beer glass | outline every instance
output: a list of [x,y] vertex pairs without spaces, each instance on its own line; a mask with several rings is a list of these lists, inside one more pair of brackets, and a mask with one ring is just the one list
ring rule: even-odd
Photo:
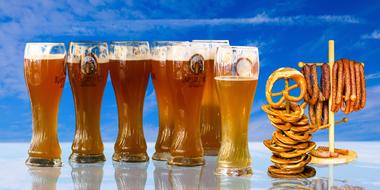
[[216,83],[214,77],[214,63],[216,52],[217,47],[222,46],[229,46],[229,40],[193,40],[193,42],[203,43],[210,46],[209,59],[205,60],[206,69],[206,78],[204,91],[202,100],[201,109],[201,135],[202,143],[204,151],[204,155],[211,156],[217,156],[220,146],[221,136],[221,117],[220,112],[219,103],[216,91]]
[[33,127],[32,132],[32,138],[28,153],[29,156],[25,164],[32,166],[61,166],[62,164],[60,157],[61,155],[61,151],[57,135],[58,110],[60,99],[64,85],[66,76],[65,58],[66,54],[64,43],[27,43],[25,48],[24,61],[24,75],[31,103]]
[[147,148],[143,130],[143,107],[145,94],[151,69],[149,47],[148,42],[139,41],[126,41],[122,42],[112,42],[110,45],[110,72],[112,83],[116,98],[118,110],[118,136],[114,146],[113,161],[138,162],[147,161],[149,158],[146,152]]
[[93,163],[105,161],[105,158],[103,152],[103,145],[100,130],[100,113],[103,94],[107,79],[109,68],[108,47],[106,42],[71,42],[69,46],[68,57],[67,61],[69,74],[70,83],[74,99],[76,116],[76,127],[75,134],[72,146],[72,153],[70,156],[70,161],[81,163]]
[[152,60],[152,80],[156,94],[159,113],[159,129],[155,147],[156,151],[151,159],[158,160],[167,160],[170,156],[170,146],[172,141],[172,137],[174,125],[173,104],[173,100],[170,93],[170,88],[168,84],[167,67],[166,60],[167,46],[177,43],[176,42],[162,41],[156,41],[158,42],[153,42],[151,50]]
[[209,47],[198,43],[180,42],[168,47],[167,54],[167,69],[171,94],[174,101],[174,106],[175,124],[170,151],[171,156],[167,164],[185,166],[195,166],[204,164],[203,154],[203,150],[200,135],[200,108],[206,76],[205,72],[206,66],[204,61],[208,59],[208,55]]
[[258,50],[256,47],[228,46],[218,47],[215,65],[215,77],[220,105],[222,122],[222,134],[221,147],[218,155],[216,175],[252,175],[251,160],[248,145],[248,127],[251,107],[254,97],[258,80],[259,72],[259,63]]

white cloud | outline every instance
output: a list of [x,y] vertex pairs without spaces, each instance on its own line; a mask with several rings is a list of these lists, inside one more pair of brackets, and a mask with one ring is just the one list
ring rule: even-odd
[[365,79],[368,80],[375,79],[379,79],[380,77],[380,72],[375,72],[377,73],[372,73],[365,76]]
[[[27,100],[25,83],[23,77],[23,51],[26,41],[49,41],[59,39],[67,39],[67,36],[72,36],[73,40],[100,35],[100,38],[106,36],[128,36],[128,38],[137,38],[147,33],[151,34],[157,31],[162,31],[162,27],[177,30],[194,27],[216,27],[236,25],[250,26],[251,25],[279,25],[283,26],[294,25],[317,25],[329,23],[336,24],[356,24],[361,22],[361,19],[348,15],[332,15],[310,16],[303,15],[289,16],[273,16],[262,13],[254,16],[243,18],[194,18],[193,9],[185,11],[179,10],[171,10],[170,19],[162,18],[170,15],[164,10],[156,10],[152,11],[152,8],[145,6],[128,3],[117,6],[122,8],[114,8],[107,2],[96,0],[84,1],[70,0],[66,2],[53,2],[44,0],[40,0],[32,3],[25,1],[0,1],[0,17],[6,18],[6,21],[0,24],[0,68],[2,68],[2,72],[0,72],[0,97],[5,97],[16,96]],[[199,6],[204,6],[194,3],[185,3],[177,6],[186,6],[190,5]],[[161,3],[157,6],[168,6]]]
[[378,30],[373,31],[371,34],[366,34],[361,37],[364,39],[374,39],[379,40],[380,38],[380,31]]

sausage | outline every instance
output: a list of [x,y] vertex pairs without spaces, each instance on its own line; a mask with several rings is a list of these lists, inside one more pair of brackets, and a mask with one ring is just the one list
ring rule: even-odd
[[356,84],[355,69],[355,65],[354,61],[351,60],[350,63],[350,69],[351,85],[351,94],[350,101],[351,99],[350,104],[350,111],[349,111],[350,113],[354,111],[355,111],[355,107],[356,97],[357,99],[356,94]]
[[315,120],[316,120],[315,122],[317,127],[321,126],[322,120],[323,103],[322,101],[318,101],[315,107],[316,107],[315,110],[315,116],[316,114]]
[[360,72],[360,67],[359,63],[356,62],[355,65],[355,70],[356,86],[356,98],[357,96],[355,103],[355,108],[353,108],[357,111],[358,111],[361,103],[361,89]]
[[360,73],[361,89],[361,97],[362,95],[361,100],[360,109],[363,109],[365,107],[366,101],[366,84],[364,74],[364,65],[360,63],[359,62],[360,68]]
[[329,108],[328,101],[325,101],[323,104],[323,125],[327,125],[329,122]]
[[343,59],[344,76],[344,80],[345,94],[344,100],[346,101],[346,104],[349,99],[350,99],[351,95],[351,80],[350,73],[349,60],[345,59]]
[[332,85],[331,90],[332,96],[331,111],[336,112],[335,109],[336,111],[336,101],[337,85],[337,79],[338,65],[336,61],[333,65],[332,76]]
[[304,74],[307,86],[307,91],[309,94],[310,96],[313,92],[312,91],[312,85],[310,80],[311,76],[310,71],[310,66],[306,64],[305,64],[303,68],[304,70]]
[[309,111],[308,109],[309,113],[309,118],[311,125],[314,125],[314,127],[316,123],[315,110],[315,106],[310,104],[309,105]]
[[336,63],[338,63],[338,74],[337,87],[336,104],[339,105],[341,104],[342,100],[343,84],[344,86],[343,75],[344,77],[343,72],[343,64],[341,60],[340,60]]
[[317,67],[314,63],[311,67],[311,71],[312,85],[312,91],[313,91],[311,95],[310,103],[311,105],[315,105],[317,102],[319,95],[319,91],[318,78]]
[[325,98],[325,100],[328,100],[330,95],[330,74],[329,65],[325,63],[325,64],[322,65],[321,70],[322,68],[321,79],[321,83],[322,93]]
[[[308,66],[307,65],[303,65],[305,66],[301,69],[301,73],[303,74],[306,81],[307,87],[308,87],[308,83],[307,81],[311,82],[310,81],[310,77],[309,75],[308,79],[305,71],[307,67],[308,69]],[[304,101],[308,103],[309,103],[310,98],[309,97],[308,89],[307,90],[304,97]]]

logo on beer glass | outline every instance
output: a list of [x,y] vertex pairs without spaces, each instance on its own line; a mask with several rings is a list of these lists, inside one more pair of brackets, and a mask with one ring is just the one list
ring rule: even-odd
[[237,60],[236,67],[236,71],[239,77],[240,76],[244,76],[242,77],[246,76],[245,77],[251,76],[251,74],[252,62],[247,58],[240,58]]
[[204,60],[203,56],[199,54],[196,54],[192,56],[190,60],[190,69],[192,72],[193,73],[197,75],[203,72],[204,70]]
[[95,55],[92,53],[90,53],[86,55],[85,56],[81,61],[81,72],[86,75],[90,75],[94,74],[97,68],[97,63]]

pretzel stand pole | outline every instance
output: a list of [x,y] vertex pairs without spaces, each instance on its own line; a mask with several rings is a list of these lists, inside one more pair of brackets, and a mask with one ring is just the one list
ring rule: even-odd
[[[321,158],[312,156],[312,159],[310,163],[322,165],[337,164],[341,164],[348,163],[356,159],[357,155],[355,151],[349,150],[349,153],[346,155],[339,155],[338,157],[334,158]],[[334,152],[335,146],[335,124],[348,121],[347,118],[343,118],[343,119],[337,122],[335,122],[335,113],[331,111],[332,101],[332,93],[330,93],[329,102],[329,122],[330,126],[328,130],[329,130],[329,150],[330,152]],[[334,51],[334,40],[329,40],[328,45],[328,62],[330,70],[330,79],[332,79],[332,75],[333,73],[332,71],[335,60]],[[320,66],[324,63],[308,63],[300,62],[297,66],[302,67],[306,64],[317,64],[315,65]],[[332,80],[330,80],[330,86],[332,86]]]

